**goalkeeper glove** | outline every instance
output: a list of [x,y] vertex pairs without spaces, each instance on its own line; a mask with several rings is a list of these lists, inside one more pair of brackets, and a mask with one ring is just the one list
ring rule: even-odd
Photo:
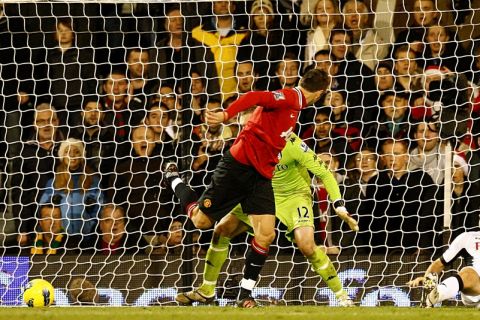
[[346,208],[343,200],[337,200],[333,203],[333,207],[337,215],[344,221],[348,224],[351,230],[355,231],[359,231],[358,223],[355,219],[351,217]]

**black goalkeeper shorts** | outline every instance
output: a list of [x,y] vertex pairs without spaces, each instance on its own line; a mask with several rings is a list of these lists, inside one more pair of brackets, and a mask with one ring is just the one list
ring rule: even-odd
[[271,179],[267,179],[257,172],[254,167],[242,164],[235,160],[228,150],[218,164],[215,170],[210,184],[202,195],[199,200],[199,207],[203,212],[216,221],[220,220],[226,215],[239,203],[242,205],[243,212],[247,214],[264,214],[275,215],[275,206],[274,197]]

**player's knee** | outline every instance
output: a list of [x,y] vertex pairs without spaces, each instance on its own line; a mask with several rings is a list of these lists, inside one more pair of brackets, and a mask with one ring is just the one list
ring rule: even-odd
[[221,223],[216,225],[214,230],[215,234],[219,235],[219,236],[231,238],[233,233],[232,228],[227,224]]
[[256,234],[254,235],[255,239],[255,240],[259,245],[263,247],[268,248],[273,241],[275,237],[275,232],[271,232],[273,233],[262,233]]
[[206,229],[210,228],[213,224],[211,220],[204,214],[200,211],[198,211],[198,213],[194,215],[192,215],[191,219],[194,225],[197,229]]
[[479,285],[479,276],[473,268],[465,267],[467,268],[463,268],[459,273],[459,277],[460,276],[463,282],[464,290],[468,290]]
[[309,257],[313,255],[315,251],[315,244],[313,243],[304,242],[300,241],[302,242],[297,242],[297,246],[300,251],[305,257]]

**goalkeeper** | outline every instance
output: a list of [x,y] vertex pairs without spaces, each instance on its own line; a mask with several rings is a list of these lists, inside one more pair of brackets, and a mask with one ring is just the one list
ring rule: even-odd
[[[407,283],[410,287],[417,287],[423,285],[426,290],[430,291],[425,299],[426,307],[429,308],[445,300],[455,298],[460,291],[463,304],[472,307],[480,308],[480,231],[468,231],[457,236],[440,258],[432,262],[426,271],[424,276],[415,278]],[[438,274],[442,272],[446,266],[452,263],[460,256],[464,257],[466,266],[461,269],[458,273],[438,283]]]
[[[328,192],[334,208],[338,216],[347,223],[352,230],[358,231],[358,225],[356,220],[350,217],[341,198],[339,187],[333,175],[328,168],[306,144],[301,141],[295,134],[291,134],[284,149],[279,155],[280,161],[276,166],[272,183],[275,197],[276,215],[287,228],[287,238],[296,243],[299,249],[312,265],[312,269],[321,276],[328,286],[335,294],[341,306],[353,306],[353,302],[344,290],[333,265],[329,258],[321,248],[315,244],[312,202],[312,196],[310,188],[311,181],[309,171],[322,180]],[[194,302],[212,303],[214,299],[216,283],[223,264],[227,258],[229,245],[232,238],[244,232],[253,230],[248,218],[239,204],[215,226],[213,238],[207,253],[202,286],[195,290],[178,294],[175,301],[188,306]]]

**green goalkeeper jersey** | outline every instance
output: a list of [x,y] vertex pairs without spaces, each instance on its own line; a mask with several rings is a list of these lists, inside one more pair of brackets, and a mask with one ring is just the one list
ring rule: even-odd
[[298,194],[311,194],[311,180],[309,171],[322,181],[329,195],[331,201],[335,201],[341,198],[339,187],[334,176],[325,163],[295,134],[291,134],[284,148],[279,155],[279,162],[276,166],[272,183],[275,197],[287,197]]

